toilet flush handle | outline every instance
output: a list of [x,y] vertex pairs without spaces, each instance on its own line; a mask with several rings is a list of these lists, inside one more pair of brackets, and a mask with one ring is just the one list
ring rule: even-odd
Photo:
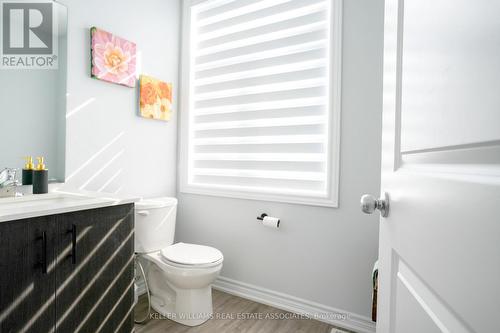
[[141,210],[143,211],[137,211],[137,214],[143,216],[149,216],[150,214],[150,212],[146,210]]

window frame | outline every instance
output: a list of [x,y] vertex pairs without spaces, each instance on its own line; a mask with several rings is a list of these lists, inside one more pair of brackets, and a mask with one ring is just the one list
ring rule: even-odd
[[330,80],[329,87],[328,116],[329,120],[327,150],[327,196],[310,196],[260,192],[222,188],[211,185],[189,184],[188,180],[189,172],[190,138],[191,132],[189,127],[191,123],[190,109],[191,81],[191,37],[191,7],[209,0],[182,0],[182,28],[181,35],[182,39],[180,73],[180,87],[179,148],[178,183],[179,191],[183,193],[275,202],[331,207],[338,208],[339,187],[341,111],[342,57],[342,18],[343,0],[329,0],[331,5],[329,53],[330,58],[329,69]]

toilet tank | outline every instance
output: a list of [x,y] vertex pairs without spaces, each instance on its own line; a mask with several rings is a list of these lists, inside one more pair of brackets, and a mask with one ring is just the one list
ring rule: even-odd
[[165,197],[160,198],[144,199],[135,203],[135,253],[146,253],[158,251],[168,246],[173,244],[174,240],[176,218],[177,202],[177,198]]

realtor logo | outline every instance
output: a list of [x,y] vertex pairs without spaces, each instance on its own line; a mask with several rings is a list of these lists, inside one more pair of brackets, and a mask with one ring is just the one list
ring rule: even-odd
[[27,2],[11,1],[3,1],[1,4],[1,16],[2,22],[1,27],[2,31],[1,36],[2,40],[1,61],[0,67],[4,69],[27,69],[31,68],[36,69],[57,69],[57,28],[53,5],[52,1]]

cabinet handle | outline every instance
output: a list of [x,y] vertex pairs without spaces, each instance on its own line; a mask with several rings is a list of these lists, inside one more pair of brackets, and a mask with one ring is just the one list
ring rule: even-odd
[[39,238],[37,239],[42,241],[42,255],[41,262],[38,264],[42,269],[43,274],[47,274],[47,236],[46,231],[43,231],[41,237],[37,237]]
[[77,242],[77,234],[76,225],[73,224],[71,228],[71,229],[67,232],[72,234],[72,251],[70,257],[71,255],[72,260],[72,264],[75,265],[76,263],[76,254],[77,248],[76,250]]

